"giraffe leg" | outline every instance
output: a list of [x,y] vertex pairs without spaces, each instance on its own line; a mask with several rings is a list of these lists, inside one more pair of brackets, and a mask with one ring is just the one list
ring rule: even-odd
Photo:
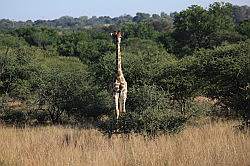
[[125,84],[123,94],[124,98],[123,96],[123,112],[126,112],[125,106],[127,97],[127,83],[125,80]]
[[126,112],[125,105],[126,105],[127,93],[123,98],[123,109],[122,109],[124,113]]
[[120,99],[119,98],[120,102],[119,100],[120,104],[120,106],[119,104],[120,108],[120,111],[125,113],[126,111],[125,107],[127,96],[127,85],[125,82],[123,89],[121,90]]
[[120,94],[119,103],[119,110],[121,114],[123,111],[123,100],[124,96],[122,95],[122,91]]
[[118,119],[120,114],[119,107],[119,93],[115,93],[114,96],[115,106],[116,118]]

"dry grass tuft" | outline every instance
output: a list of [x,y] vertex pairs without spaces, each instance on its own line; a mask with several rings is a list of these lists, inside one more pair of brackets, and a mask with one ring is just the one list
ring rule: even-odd
[[116,135],[109,139],[96,130],[82,130],[58,127],[27,128],[23,129],[0,127],[0,165],[12,165],[43,166],[51,165],[55,166],[70,165],[74,166],[81,165],[115,166],[124,165],[131,166],[136,165],[169,165],[180,166],[188,165],[207,166],[205,165],[245,166],[250,165],[250,137],[249,133],[245,134],[238,132],[233,132],[232,123],[224,123],[219,123],[206,125],[202,127],[189,127],[179,134],[175,135],[163,135],[153,139],[147,139],[139,135],[131,135],[128,137],[120,135]]

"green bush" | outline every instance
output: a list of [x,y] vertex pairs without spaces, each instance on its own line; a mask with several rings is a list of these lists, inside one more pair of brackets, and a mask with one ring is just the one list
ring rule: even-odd
[[235,44],[218,47],[212,50],[202,50],[194,54],[195,58],[197,58],[196,63],[196,74],[197,78],[203,80],[203,84],[201,87],[208,97],[217,98],[231,113],[235,113],[230,116],[240,115],[243,117],[248,116],[249,104],[249,98],[247,97],[249,94],[249,89],[248,89],[250,77],[250,72],[249,68],[250,64],[249,58],[250,60],[249,47],[249,43],[245,42],[246,43]]
[[144,86],[135,86],[129,90],[129,97],[127,101],[127,113],[121,115],[118,121],[113,117],[111,117],[106,121],[99,126],[102,131],[107,134],[111,134],[115,132],[126,133],[139,133],[147,135],[156,135],[162,133],[172,133],[180,131],[191,118],[197,118],[205,116],[211,111],[209,107],[200,106],[194,103],[190,100],[186,101],[185,106],[181,106],[180,103],[176,103],[172,100],[169,94],[162,90],[158,90],[156,86],[142,85]]
[[18,110],[14,110],[8,109],[9,110],[4,110],[4,112],[2,116],[0,118],[5,124],[23,125],[26,124],[28,119],[27,114],[26,112]]
[[45,59],[44,60],[42,70],[41,81],[39,85],[38,91],[40,103],[47,107],[52,121],[55,123],[61,123],[60,117],[65,113],[72,117],[73,116],[79,119],[86,117],[92,116],[96,117],[107,112],[108,111],[105,105],[101,104],[105,101],[106,95],[96,87],[92,81],[92,77],[91,77],[87,66],[81,63],[79,59],[74,57],[50,57]]
[[10,48],[7,54],[4,50],[0,49],[0,66],[1,70],[0,77],[0,94],[7,94],[11,97],[22,99],[24,100],[28,98],[31,93],[35,90],[37,77],[39,77],[40,67],[39,63],[38,63],[37,59],[41,54],[40,50],[37,50],[33,48],[26,47],[23,47],[19,48]]
[[48,111],[44,110],[35,110],[28,113],[28,120],[29,118],[28,124],[31,125],[44,125],[50,123],[51,121]]
[[155,108],[156,109],[148,109],[141,113],[133,112],[129,112],[124,115],[121,116],[119,120],[112,118],[106,121],[99,126],[100,129],[106,134],[112,134],[117,132],[126,134],[131,133],[139,133],[145,135],[152,136],[157,135],[163,133],[174,133],[180,131],[184,126],[188,119],[184,116],[182,115],[176,116],[167,114],[167,110],[159,110]]
[[165,108],[169,106],[169,94],[162,90],[158,90],[156,85],[145,85],[147,84],[139,86],[137,85],[135,85],[128,89],[129,90],[127,102],[126,107],[129,112],[142,112],[146,110],[148,108],[154,108],[156,107]]
[[137,133],[142,134],[146,136],[153,136],[166,133],[177,133],[181,131],[187,124],[194,124],[195,119],[203,118],[211,114],[212,111],[214,111],[213,107],[202,105],[198,105],[190,101],[186,105],[183,112],[177,109],[178,106],[169,105],[165,107],[161,107],[160,104],[156,106],[147,108],[139,112],[128,112],[120,116],[118,120],[114,117],[110,117],[109,119],[102,123],[98,126],[104,134],[111,135],[115,133],[122,133],[126,134],[131,133]]
[[[47,51],[32,47],[25,47],[21,48],[11,48],[8,53],[0,49],[0,67],[2,72],[0,74],[0,95],[4,94],[14,99],[26,101],[32,100],[32,109],[37,110],[39,106],[44,109],[49,115],[50,120],[54,123],[62,123],[63,121],[61,118],[66,114],[71,118],[75,117],[76,119],[80,121],[85,117],[97,117],[110,111],[109,105],[107,101],[110,100],[106,90],[99,89],[93,82],[93,79],[90,73],[87,65],[82,64],[78,58],[72,57],[59,57],[61,56],[47,54]],[[27,113],[31,109],[27,107]]]

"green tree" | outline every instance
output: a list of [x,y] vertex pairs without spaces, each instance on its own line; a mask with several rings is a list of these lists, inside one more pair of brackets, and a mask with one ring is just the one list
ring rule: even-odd
[[59,123],[63,122],[62,116],[66,114],[68,117],[73,117],[78,121],[82,121],[86,117],[97,117],[109,111],[104,104],[106,99],[105,92],[103,91],[99,91],[97,87],[94,86],[86,65],[83,65],[78,58],[72,57],[51,57],[45,59],[42,63],[43,68],[42,70],[41,81],[39,84],[39,95],[40,103],[47,107],[51,119],[53,123]]
[[133,38],[150,39],[155,39],[157,37],[158,33],[159,32],[155,31],[153,25],[148,22],[144,22],[134,23],[129,22],[121,25],[121,30],[124,34],[124,38],[126,39],[129,38]]
[[17,37],[7,33],[0,33],[0,48],[1,46],[3,50],[4,47],[6,50],[6,54],[8,53],[9,49],[14,48],[19,48],[23,46],[27,46],[27,43],[23,40]]
[[[235,25],[233,21],[232,10],[232,5],[228,3],[220,3],[216,2],[210,6],[208,10],[206,10],[199,6],[194,5],[183,11],[175,15],[174,24],[175,29],[173,33],[173,37],[176,41],[176,48],[175,52],[182,56],[186,54],[191,54],[195,50],[201,48],[211,48],[220,45],[225,42],[229,41],[230,42],[237,42],[241,40],[240,36],[235,35]],[[232,34],[230,37],[224,37]]]
[[228,3],[224,3],[216,2],[209,6],[208,13],[210,17],[210,25],[212,28],[216,28],[213,30],[218,31],[223,31],[223,30],[232,32],[235,31],[235,25],[233,19],[233,9],[232,4]]
[[177,42],[176,49],[181,49],[176,52],[183,54],[186,54],[193,50],[197,48],[206,47],[204,48],[208,47],[208,37],[213,31],[213,27],[210,26],[209,21],[209,16],[207,11],[203,8],[199,6],[193,5],[187,9],[175,15],[174,24],[175,29],[173,33],[174,38]]
[[115,46],[111,40],[99,39],[95,39],[91,41],[89,41],[83,40],[78,42],[77,49],[78,54],[79,52],[79,57],[82,61],[86,63],[95,65],[95,64],[99,62],[99,59],[105,55],[107,53],[112,52],[115,50]]
[[32,49],[25,47],[22,48],[14,49],[10,49],[8,53],[7,53],[2,50],[1,49],[0,58],[1,58],[0,63],[0,70],[1,68],[0,79],[1,83],[0,84],[0,94],[4,94],[14,98],[21,99],[23,100],[28,99],[29,95],[34,91],[34,86],[35,88],[36,84],[35,78],[37,78],[39,73],[39,67],[35,59],[36,59],[34,55],[39,52]]
[[135,22],[139,22],[144,21],[150,19],[150,14],[146,13],[142,13],[138,12],[138,14],[137,12],[135,17],[133,17],[133,21]]
[[160,76],[159,74],[157,81],[158,80],[157,84],[160,88],[161,87],[171,95],[171,98],[176,106],[176,110],[181,110],[183,113],[187,102],[188,101],[193,97],[200,93],[200,87],[203,82],[196,76],[196,71],[195,67],[196,63],[195,58],[191,57],[185,57],[180,60],[176,60],[176,59],[164,66],[164,69]]
[[43,28],[27,27],[29,28],[24,28],[18,29],[15,31],[15,35],[16,34],[20,37],[24,38],[26,42],[30,44],[30,46],[37,46],[43,48],[44,50],[48,49],[49,46],[52,47],[56,44],[58,39],[58,35],[56,31],[52,29],[47,28]]
[[76,53],[77,47],[77,45],[79,40],[79,36],[73,33],[68,33],[61,35],[57,44],[57,49],[60,55],[67,56],[77,56],[77,51]]
[[196,58],[197,56],[197,61],[196,76],[204,81],[202,86],[205,93],[210,97],[219,99],[228,109],[227,112],[227,117],[231,114],[236,114],[249,119],[249,112],[248,114],[249,106],[249,89],[248,89],[250,77],[249,76],[249,68],[250,64],[249,57],[249,43],[242,43],[238,44],[229,45],[218,47],[213,50],[202,50],[194,54]]
[[237,28],[237,31],[241,34],[247,36],[249,39],[250,37],[250,20],[246,20],[242,22],[241,22]]

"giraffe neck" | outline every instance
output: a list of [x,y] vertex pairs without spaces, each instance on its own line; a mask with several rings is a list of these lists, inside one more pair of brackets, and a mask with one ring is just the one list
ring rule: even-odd
[[120,45],[120,41],[118,41],[116,45],[116,64],[117,70],[116,68],[117,72],[121,72],[122,74],[122,67],[121,62],[122,64],[121,54]]

